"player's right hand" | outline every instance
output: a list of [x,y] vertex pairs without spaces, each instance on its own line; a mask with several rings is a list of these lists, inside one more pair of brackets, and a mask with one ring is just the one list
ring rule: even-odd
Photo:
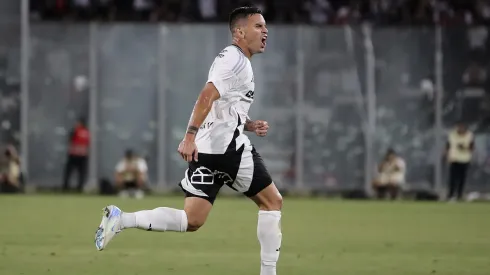
[[266,121],[258,120],[254,122],[255,132],[257,136],[264,137],[266,136],[269,128],[268,122]]
[[198,161],[198,150],[196,145],[194,141],[192,140],[185,139],[179,144],[178,151],[186,162]]

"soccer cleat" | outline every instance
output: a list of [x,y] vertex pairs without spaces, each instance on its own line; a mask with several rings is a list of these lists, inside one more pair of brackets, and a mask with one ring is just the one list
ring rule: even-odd
[[122,212],[117,206],[111,205],[103,208],[103,215],[101,223],[95,234],[95,243],[96,247],[99,251],[103,250],[116,234],[118,234],[121,230],[121,218]]

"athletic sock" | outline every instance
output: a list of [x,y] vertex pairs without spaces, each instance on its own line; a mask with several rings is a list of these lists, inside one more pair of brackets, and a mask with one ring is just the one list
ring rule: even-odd
[[123,213],[121,218],[122,222],[121,229],[130,228],[137,228],[149,231],[167,231],[186,232],[188,223],[186,211],[164,207],[160,207],[152,210],[145,210],[132,213]]
[[281,216],[281,211],[259,211],[257,233],[258,237],[261,247],[261,268],[260,275],[276,275],[276,265],[279,258],[280,251],[282,238],[281,228],[280,224]]

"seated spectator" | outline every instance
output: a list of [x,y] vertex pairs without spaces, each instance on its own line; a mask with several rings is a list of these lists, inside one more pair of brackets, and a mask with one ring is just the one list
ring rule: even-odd
[[21,181],[20,162],[15,149],[13,146],[8,146],[4,153],[3,159],[0,162],[0,193],[17,193],[22,191]]
[[373,186],[376,192],[377,198],[382,199],[386,198],[386,194],[393,200],[397,198],[400,190],[405,181],[406,167],[405,161],[399,156],[398,157],[396,153],[393,149],[389,149],[386,154],[382,162],[378,168],[378,175],[374,182],[373,181]]
[[144,197],[143,189],[145,184],[147,180],[147,170],[148,170],[146,161],[142,158],[136,156],[132,150],[128,149],[125,153],[125,157],[117,164],[116,168],[115,181],[117,190],[118,189],[120,196],[124,197],[128,197],[130,196],[139,199]]

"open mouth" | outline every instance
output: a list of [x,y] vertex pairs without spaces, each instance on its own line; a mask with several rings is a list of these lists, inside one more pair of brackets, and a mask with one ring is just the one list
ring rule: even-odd
[[266,42],[267,38],[265,37],[264,36],[261,40],[262,44],[262,47],[265,47],[266,46]]

